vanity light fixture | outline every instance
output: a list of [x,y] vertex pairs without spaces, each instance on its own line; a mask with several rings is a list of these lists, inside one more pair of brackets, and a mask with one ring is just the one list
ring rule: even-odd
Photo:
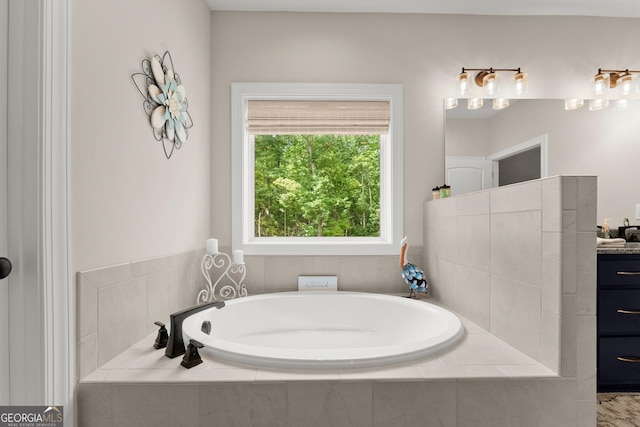
[[565,99],[565,110],[576,110],[580,108],[584,105],[584,100],[582,99]]
[[602,96],[608,94],[610,87],[610,78],[609,74],[604,74],[599,71],[593,79],[593,91],[594,95],[598,96]]
[[471,89],[470,77],[468,73],[466,73],[464,67],[462,73],[458,75],[457,81],[458,97],[463,98],[467,97]]
[[635,74],[639,74],[640,70],[631,70],[627,69],[621,70],[615,70],[599,69],[593,80],[593,91],[596,96],[606,96],[611,89],[619,88],[619,96],[626,97],[636,94],[638,91],[638,87]]
[[519,96],[522,95],[526,95],[528,92],[528,74],[519,71],[519,68],[518,71],[512,78],[514,94]]
[[479,109],[482,108],[483,104],[483,98],[469,98],[467,102],[467,108],[471,110]]
[[458,98],[454,97],[449,97],[444,100],[444,108],[447,109],[455,109],[458,105]]
[[625,98],[621,99],[618,99],[613,101],[614,107],[614,111],[625,111],[629,109],[629,100]]
[[509,99],[505,98],[496,98],[494,99],[493,100],[493,108],[494,110],[498,110],[506,108],[509,106]]
[[476,72],[473,81],[484,90],[484,94],[489,97],[493,97],[499,93],[501,89],[499,84],[500,80],[498,72],[514,72],[515,74],[512,78],[512,93],[517,96],[526,94],[528,90],[528,74],[523,72],[518,68],[467,68],[463,67],[461,72],[458,76],[458,92],[460,97],[464,97],[469,94],[471,89],[470,84],[471,78],[468,72]]
[[478,73],[475,78],[476,85],[483,87],[486,95],[490,97],[495,95],[499,90],[499,76],[492,70],[487,71],[482,71]]
[[589,110],[592,111],[596,111],[604,109],[608,107],[609,105],[609,100],[607,99],[601,98],[597,98],[595,99],[591,99],[589,102]]
[[[589,111],[596,111],[601,110],[606,108],[612,103],[615,111],[624,111],[629,109],[629,99],[624,98],[612,100],[607,99],[603,98],[598,98],[589,100]],[[565,109],[567,111],[580,109],[584,104],[584,99],[565,99]]]
[[617,79],[618,86],[620,87],[622,97],[626,97],[629,96],[637,92],[637,84],[634,80],[634,76],[627,71]]

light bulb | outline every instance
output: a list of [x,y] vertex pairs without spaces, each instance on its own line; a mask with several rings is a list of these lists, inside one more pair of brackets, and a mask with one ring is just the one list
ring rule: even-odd
[[509,99],[505,98],[495,98],[493,101],[493,108],[494,110],[498,110],[506,108],[509,106]]
[[471,110],[482,108],[483,104],[483,99],[481,98],[469,98],[467,107]]
[[445,109],[453,109],[457,107],[458,105],[458,99],[454,97],[449,97],[444,99],[444,105]]
[[620,88],[621,96],[626,97],[637,93],[637,84],[635,80],[633,75],[629,73],[625,73],[618,78],[617,83]]
[[518,96],[528,94],[528,73],[518,72],[513,78],[513,93]]
[[463,98],[467,96],[469,94],[470,88],[470,77],[468,73],[464,72],[458,76],[458,95]]
[[576,110],[580,108],[584,105],[584,100],[582,99],[565,99],[565,110]]
[[594,77],[593,82],[593,91],[595,95],[599,96],[604,95],[608,93],[610,88],[610,78],[609,74],[605,73],[599,73]]
[[617,111],[623,111],[628,110],[629,106],[629,100],[625,99],[619,99],[615,101],[614,102],[614,110]]
[[589,110],[592,111],[596,111],[604,109],[608,107],[609,105],[609,100],[600,98],[598,99],[594,99],[590,100],[589,105]]
[[482,79],[483,87],[486,95],[491,96],[495,95],[499,91],[498,80],[498,75],[492,72],[485,75]]

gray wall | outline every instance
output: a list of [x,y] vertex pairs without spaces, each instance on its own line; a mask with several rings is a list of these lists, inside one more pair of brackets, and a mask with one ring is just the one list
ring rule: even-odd
[[[404,229],[412,244],[412,254],[419,256],[423,245],[422,204],[431,198],[431,188],[444,182],[444,125],[443,98],[454,94],[454,80],[462,67],[520,67],[530,75],[530,98],[588,97],[590,93],[589,81],[599,67],[632,67],[636,60],[633,41],[612,43],[600,34],[625,32],[630,40],[640,38],[640,20],[578,17],[515,17],[444,15],[214,12],[211,16],[212,70],[211,76],[212,126],[211,178],[212,190],[211,235],[220,239],[222,246],[231,242],[230,83],[238,82],[398,83],[404,86]],[[316,257],[304,261],[291,256],[275,261],[290,268],[323,274],[336,273],[337,269],[328,258]],[[250,270],[259,271],[255,286],[266,290],[295,287],[295,282],[270,284],[264,270],[263,261],[246,257]],[[364,282],[369,279],[379,283],[379,270],[371,268],[363,257],[353,257],[350,264]],[[476,43],[480,37],[492,43]],[[581,174],[579,170],[567,173]]]
[[[70,221],[71,271],[76,272],[203,248],[210,229],[210,104],[211,64],[210,12],[203,0],[149,0],[123,1],[82,0],[71,2],[70,101],[70,157]],[[142,97],[130,79],[131,74],[141,72],[141,61],[169,50],[175,67],[185,86],[190,114],[194,123],[187,142],[167,161],[161,144],[154,139],[149,120],[142,107]]]

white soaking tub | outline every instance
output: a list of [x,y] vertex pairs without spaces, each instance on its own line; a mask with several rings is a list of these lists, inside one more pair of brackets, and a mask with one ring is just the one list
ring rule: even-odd
[[[226,301],[223,309],[211,308],[188,317],[183,323],[183,333],[185,345],[193,338],[206,346],[199,351],[227,361],[270,368],[287,369],[336,369],[359,368],[396,364],[420,358],[445,348],[456,342],[464,333],[460,320],[452,313],[441,307],[422,301],[380,294],[338,291],[325,293],[315,292],[290,292],[259,295]],[[210,322],[210,334],[202,332],[203,322]]]

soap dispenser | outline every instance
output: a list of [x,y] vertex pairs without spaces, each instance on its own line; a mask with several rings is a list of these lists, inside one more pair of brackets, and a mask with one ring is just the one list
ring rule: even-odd
[[610,232],[610,230],[608,222],[609,218],[605,218],[602,227],[602,237],[606,239],[610,238],[611,237]]

